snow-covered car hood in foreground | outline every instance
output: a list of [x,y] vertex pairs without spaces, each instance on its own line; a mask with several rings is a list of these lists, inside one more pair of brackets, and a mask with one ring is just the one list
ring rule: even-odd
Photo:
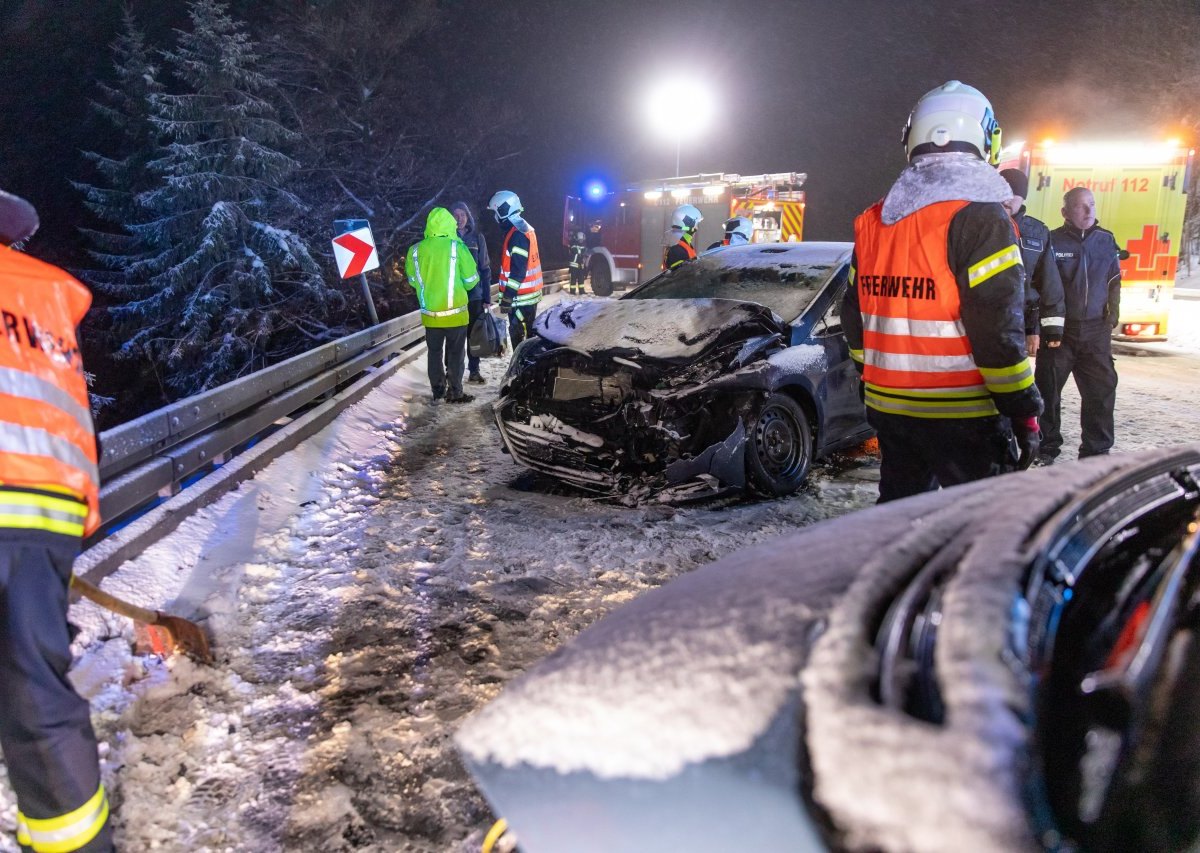
[[[598,623],[516,682],[460,729],[456,742],[484,793],[514,829],[525,851],[697,850],[819,850],[827,843],[849,850],[1037,850],[1022,796],[1028,768],[1031,675],[1011,656],[1014,603],[1034,556],[1027,552],[1034,531],[1057,511],[1115,471],[1168,460],[1200,466],[1200,453],[1194,448],[1122,457],[1105,457],[970,484],[855,513],[718,561],[643,596]],[[942,589],[935,664],[945,715],[938,725],[888,707],[875,696],[880,658],[874,643],[884,612],[923,567],[950,559],[955,571]]]
[[727,339],[729,331],[742,327],[746,336],[776,333],[786,334],[788,326],[767,308],[752,303],[721,299],[630,299],[626,300],[571,302],[554,306],[540,314],[535,321],[535,332],[553,343],[591,354],[613,354],[667,361],[686,362],[695,359],[719,340]]

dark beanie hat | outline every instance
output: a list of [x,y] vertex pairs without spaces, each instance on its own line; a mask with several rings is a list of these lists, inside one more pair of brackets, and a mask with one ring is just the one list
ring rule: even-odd
[[1014,195],[1023,198],[1027,198],[1028,188],[1028,177],[1022,170],[1010,168],[1001,171],[1000,174],[1006,181],[1012,190]]

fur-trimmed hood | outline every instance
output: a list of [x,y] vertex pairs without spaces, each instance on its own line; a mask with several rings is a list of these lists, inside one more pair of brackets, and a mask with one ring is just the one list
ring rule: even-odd
[[945,201],[960,200],[975,202],[1006,202],[1013,196],[1012,189],[993,167],[973,154],[950,152],[918,156],[903,170],[885,198],[882,210],[882,220],[888,226],[932,204]]

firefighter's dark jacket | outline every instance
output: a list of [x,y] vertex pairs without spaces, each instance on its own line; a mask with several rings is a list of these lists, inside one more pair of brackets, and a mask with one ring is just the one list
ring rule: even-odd
[[1114,328],[1118,322],[1121,285],[1121,274],[1118,254],[1119,248],[1113,233],[1101,227],[1098,222],[1084,232],[1067,223],[1051,232],[1051,240],[1065,295],[1066,333],[1088,329],[1104,321]]
[[[976,287],[970,287],[969,272],[971,267],[1017,243],[1013,220],[999,202],[970,202],[954,215],[948,231],[947,259],[958,286],[962,324],[971,346],[973,359],[980,369],[1005,369],[1027,362],[1024,328],[1024,274],[1022,265],[1015,265],[995,274]],[[857,250],[852,260],[850,281],[843,302],[842,321],[848,345],[852,354],[863,350],[863,325],[855,275],[858,265]],[[992,392],[993,401],[1000,414],[1013,418],[1025,418],[1041,414],[1042,400],[1032,381],[1028,386],[1009,393]],[[860,373],[864,366],[857,356],[855,361]]]
[[696,253],[692,245],[695,236],[690,234],[685,234],[681,239],[670,247],[666,256],[666,268],[671,271],[683,263],[696,257]]
[[1065,307],[1065,300],[1062,283],[1054,257],[1050,229],[1041,221],[1027,214],[1024,205],[1013,218],[1019,230],[1022,257],[1025,269],[1025,330],[1027,335],[1039,335],[1049,341],[1061,340]]

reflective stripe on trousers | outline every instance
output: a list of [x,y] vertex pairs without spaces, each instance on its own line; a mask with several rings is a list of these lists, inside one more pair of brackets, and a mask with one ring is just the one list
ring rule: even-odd
[[81,807],[59,817],[43,819],[29,818],[18,811],[17,820],[17,830],[18,842],[33,849],[37,853],[68,853],[79,849],[95,838],[103,827],[109,816],[109,805],[102,783],[90,800]]

